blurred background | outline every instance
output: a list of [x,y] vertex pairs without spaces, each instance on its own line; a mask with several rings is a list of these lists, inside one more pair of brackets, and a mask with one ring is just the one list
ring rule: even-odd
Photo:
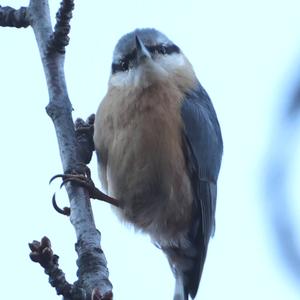
[[[85,117],[95,112],[106,91],[113,49],[119,38],[124,34],[138,27],[154,27],[163,32],[180,47],[192,63],[200,81],[212,98],[222,128],[225,150],[219,181],[215,237],[211,240],[202,279],[196,300],[212,299],[251,300],[256,299],[295,300],[300,298],[300,231],[299,176],[300,159],[300,2],[291,0],[281,1],[260,0],[196,1],[102,1],[75,1],[76,6],[71,24],[71,42],[67,49],[65,69],[69,93],[74,109],[74,117]],[[54,251],[60,256],[60,265],[71,282],[76,278],[75,234],[67,218],[56,213],[51,206],[51,196],[58,188],[58,184],[48,185],[49,179],[62,170],[53,126],[44,109],[48,101],[47,89],[36,43],[31,29],[0,28],[1,144],[0,150],[1,178],[1,214],[0,223],[1,245],[1,298],[6,299],[25,299],[57,299],[54,289],[50,287],[41,268],[30,261],[27,243],[46,235],[51,239]],[[96,224],[102,235],[102,247],[105,252],[116,299],[148,300],[172,299],[174,282],[168,263],[162,253],[152,245],[148,238],[119,223],[107,204],[95,201],[93,207]],[[29,1],[1,0],[0,5],[18,7],[27,5]],[[53,21],[60,2],[52,0],[50,4]],[[62,207],[69,203],[63,190],[57,197]],[[94,157],[91,166],[93,177],[97,184],[97,170]]]

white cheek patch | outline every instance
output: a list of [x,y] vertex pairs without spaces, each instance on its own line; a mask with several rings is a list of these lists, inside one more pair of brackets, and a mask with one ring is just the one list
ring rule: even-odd
[[132,86],[134,83],[134,73],[135,73],[133,69],[130,69],[130,70],[123,72],[118,72],[114,74],[112,74],[109,80],[109,84],[116,87],[125,87]]
[[186,63],[186,59],[185,58],[182,54],[174,53],[170,55],[168,55],[160,56],[156,58],[156,62],[163,68],[168,72],[166,73],[172,74],[175,70],[180,69],[184,67]]

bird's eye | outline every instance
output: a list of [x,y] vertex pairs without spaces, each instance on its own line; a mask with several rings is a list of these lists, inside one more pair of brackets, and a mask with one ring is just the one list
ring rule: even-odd
[[119,72],[125,72],[129,70],[129,60],[127,59],[122,59],[117,62],[118,63],[113,63],[112,66],[112,72],[113,74]]
[[119,62],[120,68],[122,71],[127,71],[129,69],[129,65],[128,61],[124,60],[120,60]]
[[165,46],[163,45],[161,45],[158,50],[159,53],[165,55],[167,52],[167,50]]
[[168,54],[168,49],[166,45],[164,45],[160,44],[160,45],[151,46],[147,47],[150,52],[156,55],[160,54],[162,55],[164,55]]

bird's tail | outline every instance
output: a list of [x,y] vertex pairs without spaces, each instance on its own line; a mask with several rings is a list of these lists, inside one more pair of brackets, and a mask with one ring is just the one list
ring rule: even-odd
[[173,300],[188,300],[188,294],[189,294],[184,284],[182,276],[177,275],[179,276],[176,277],[175,288],[174,296]]
[[167,255],[169,262],[175,278],[176,279],[175,286],[174,300],[188,300],[189,296],[194,299],[196,295],[204,264],[206,255],[207,245],[196,243],[190,245],[186,247],[172,247],[164,248],[163,250]]

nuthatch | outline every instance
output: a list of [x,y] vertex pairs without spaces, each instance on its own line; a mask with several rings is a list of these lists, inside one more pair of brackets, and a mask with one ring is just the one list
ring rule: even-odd
[[218,172],[220,168],[223,146],[220,128],[214,108],[208,95],[197,79],[192,66],[180,49],[163,34],[154,29],[138,29],[121,37],[114,50],[111,74],[109,79],[108,90],[97,111],[94,127],[94,142],[98,160],[100,179],[109,196],[122,201],[122,208],[116,208],[121,219],[132,224],[135,228],[150,235],[153,242],[166,254],[176,280],[174,300],[187,300],[189,295],[194,299],[196,295],[206,256],[209,239],[214,230]]

